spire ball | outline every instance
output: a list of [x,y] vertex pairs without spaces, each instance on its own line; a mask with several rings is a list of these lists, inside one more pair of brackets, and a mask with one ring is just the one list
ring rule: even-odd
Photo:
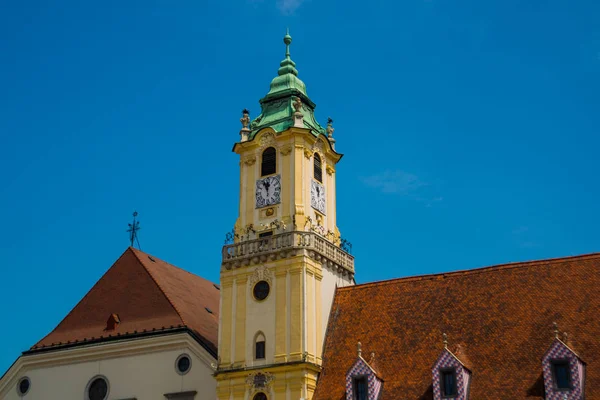
[[286,30],[286,35],[285,35],[283,40],[286,45],[290,45],[292,41],[292,37],[289,34],[289,29]]

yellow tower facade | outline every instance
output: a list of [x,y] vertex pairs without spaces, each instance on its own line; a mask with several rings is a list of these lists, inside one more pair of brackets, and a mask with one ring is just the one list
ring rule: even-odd
[[286,55],[267,95],[260,101],[262,113],[251,122],[247,109],[243,112],[240,139],[232,149],[240,156],[240,194],[239,215],[230,238],[232,243],[224,245],[221,272],[221,305],[219,335],[219,358],[216,375],[218,400],[286,400],[311,399],[321,367],[324,336],[335,287],[354,284],[354,259],[347,251],[336,224],[336,165],[343,156],[336,152],[331,119],[325,129],[314,118],[315,105],[308,97],[289,53],[290,35],[285,35]]

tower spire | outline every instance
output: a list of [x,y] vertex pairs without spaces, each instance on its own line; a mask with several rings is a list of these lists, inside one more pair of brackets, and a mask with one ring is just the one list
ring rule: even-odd
[[289,34],[289,27],[286,31],[286,34],[283,39],[284,43],[286,47],[285,59],[280,63],[280,67],[278,71],[278,75],[281,76],[287,74],[291,74],[297,77],[298,72],[295,67],[295,63],[291,60],[290,51],[290,45],[292,42],[292,38]]
[[[285,47],[285,57],[281,62],[276,76],[271,80],[269,92],[260,101],[261,113],[248,124],[247,141],[252,141],[257,133],[263,128],[268,127],[279,133],[293,126],[310,129],[314,136],[323,135],[327,138],[327,131],[317,121],[314,114],[315,104],[307,95],[305,84],[298,77],[298,71],[295,63],[290,56],[290,46],[293,40],[287,28],[283,40]],[[301,103],[301,108],[296,109],[297,105],[297,97]],[[300,121],[298,116],[302,117]]]
[[290,58],[290,53],[289,49],[292,39],[290,35],[289,34],[289,28],[286,28],[286,34],[284,37],[284,42],[286,45],[286,58]]

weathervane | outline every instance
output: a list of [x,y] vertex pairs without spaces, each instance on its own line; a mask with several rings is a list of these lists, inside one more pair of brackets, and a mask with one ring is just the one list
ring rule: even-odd
[[139,225],[139,221],[135,221],[138,214],[137,211],[134,211],[133,216],[133,223],[128,224],[129,228],[127,231],[130,235],[129,234],[130,240],[130,245],[133,247],[135,241],[137,243],[138,249],[142,250],[140,245],[138,237],[137,232],[141,229]]

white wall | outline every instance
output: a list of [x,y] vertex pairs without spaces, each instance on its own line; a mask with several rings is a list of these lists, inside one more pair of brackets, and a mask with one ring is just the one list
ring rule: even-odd
[[[246,329],[245,333],[246,337],[246,352],[245,357],[247,366],[256,366],[274,363],[275,347],[276,309],[276,303],[277,283],[273,272],[272,279],[269,295],[264,301],[256,301],[252,293],[253,287],[245,282],[246,292],[245,300],[246,302]],[[254,360],[254,337],[258,331],[262,331],[266,339],[265,348],[265,354],[266,358],[263,360]],[[273,271],[274,263],[269,263],[263,265],[271,271]],[[234,303],[234,314],[236,305]]]
[[343,287],[355,284],[347,274],[345,276],[340,273],[325,266],[323,266],[323,276],[321,286],[323,295],[322,304],[323,309],[322,314],[322,320],[323,338],[325,338],[325,333],[326,331],[336,287]]
[[[197,356],[198,350],[195,346],[180,345],[173,348],[154,351],[150,353],[118,356],[107,354],[107,358],[102,358],[97,354],[92,361],[57,361],[57,365],[52,365],[52,361],[46,361],[43,367],[28,366],[28,358],[32,361],[35,355],[22,357],[23,365],[14,373],[9,386],[7,384],[3,400],[36,400],[40,399],[81,400],[85,399],[85,390],[90,379],[97,375],[103,375],[108,379],[110,390],[108,399],[117,399],[136,398],[140,400],[165,399],[164,394],[169,393],[194,390],[198,392],[195,399],[216,399],[216,383],[212,375],[212,370],[203,359]],[[185,375],[179,375],[175,368],[176,358],[183,353],[188,354],[192,361],[191,370]],[[23,376],[28,376],[31,381],[31,388],[24,397],[18,397],[15,383]],[[48,358],[50,353],[43,356]]]

